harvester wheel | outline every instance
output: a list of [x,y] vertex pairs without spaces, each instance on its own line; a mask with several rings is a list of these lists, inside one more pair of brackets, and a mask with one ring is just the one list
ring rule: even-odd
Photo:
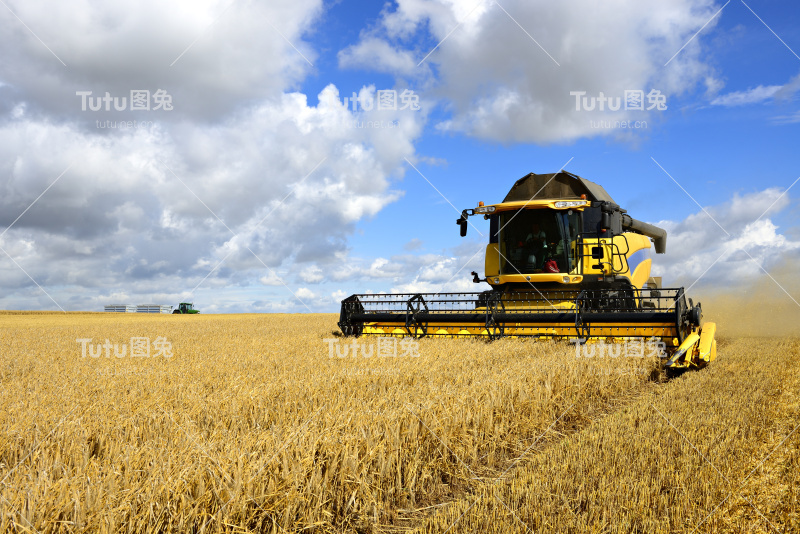
[[427,336],[427,323],[419,321],[418,317],[420,313],[430,311],[421,294],[416,294],[407,301],[407,305],[405,327],[409,335],[418,339]]
[[365,310],[363,305],[359,299],[358,295],[352,295],[342,301],[342,307],[338,324],[345,336],[353,336],[357,337],[361,335],[364,328],[363,323],[351,320],[351,315],[363,314]]

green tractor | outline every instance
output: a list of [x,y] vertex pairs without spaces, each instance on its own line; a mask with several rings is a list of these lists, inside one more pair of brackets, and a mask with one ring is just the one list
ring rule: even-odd
[[200,313],[199,310],[193,308],[193,303],[184,303],[179,304],[177,309],[173,310],[173,314],[196,314]]

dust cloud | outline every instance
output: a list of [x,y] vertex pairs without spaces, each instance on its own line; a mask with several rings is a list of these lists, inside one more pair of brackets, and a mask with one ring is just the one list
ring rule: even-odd
[[771,276],[763,275],[755,282],[749,286],[725,290],[689,290],[688,295],[701,302],[705,321],[716,322],[718,335],[727,337],[758,336],[780,337],[791,336],[800,337],[800,281],[798,277],[798,265],[784,265],[769,272]]

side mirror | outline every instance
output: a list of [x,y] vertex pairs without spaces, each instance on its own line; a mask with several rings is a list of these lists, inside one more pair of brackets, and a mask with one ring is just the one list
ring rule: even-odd
[[460,218],[456,221],[460,228],[460,236],[464,238],[467,234],[467,226],[468,224],[467,219],[468,215],[467,210],[463,210]]

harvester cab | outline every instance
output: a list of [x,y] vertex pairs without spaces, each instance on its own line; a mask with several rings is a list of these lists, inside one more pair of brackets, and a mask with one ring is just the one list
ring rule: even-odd
[[487,282],[492,289],[478,293],[366,295],[352,295],[343,301],[339,324],[345,335],[478,336],[493,339],[501,336],[577,339],[583,341],[626,341],[639,338],[660,341],[669,368],[702,367],[716,357],[715,324],[702,322],[702,308],[686,296],[683,288],[662,288],[651,276],[651,241],[657,254],[666,253],[667,231],[630,217],[601,186],[563,170],[552,174],[529,174],[516,182],[502,202],[464,210],[457,222],[462,236],[466,236],[470,217],[481,215],[489,222],[489,240],[485,252],[484,279],[473,272],[473,282]]
[[193,303],[187,303],[179,303],[178,307],[173,312],[173,314],[198,314],[199,310],[193,308]]

